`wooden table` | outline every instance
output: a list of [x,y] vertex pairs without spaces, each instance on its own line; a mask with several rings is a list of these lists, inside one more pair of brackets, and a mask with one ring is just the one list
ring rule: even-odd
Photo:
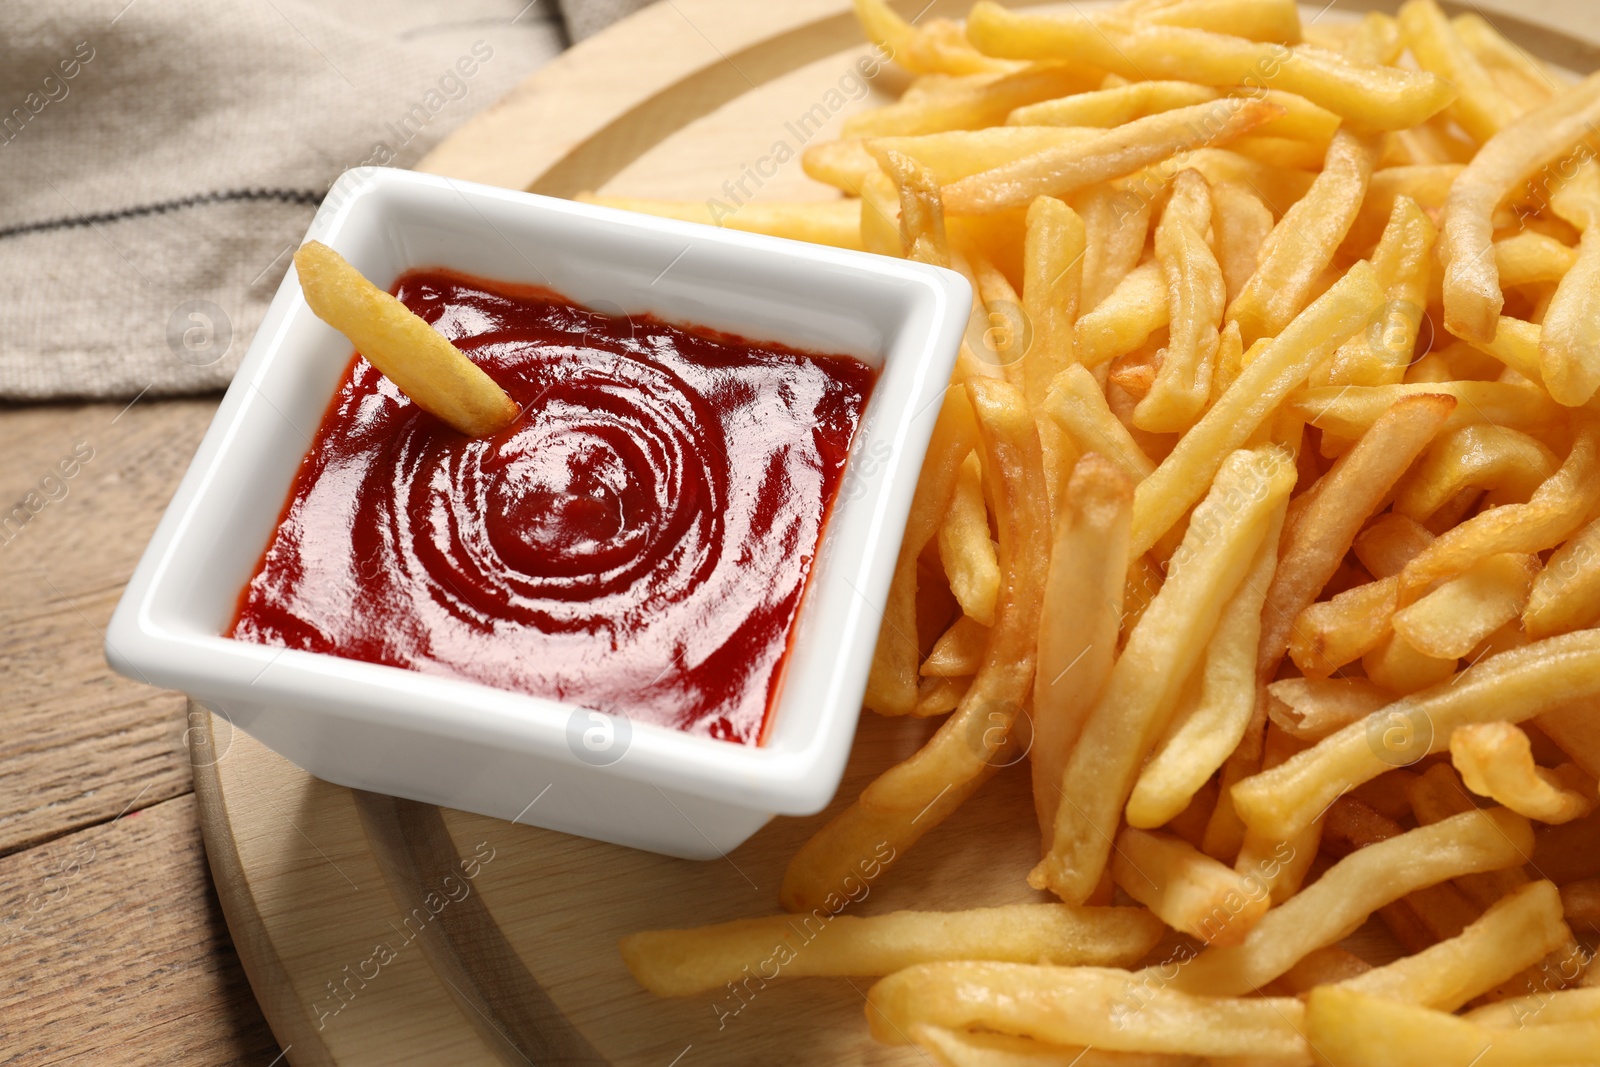
[[[252,999],[212,891],[196,823],[183,698],[122,679],[108,671],[101,650],[103,627],[215,407],[216,398],[0,407],[0,512],[7,512],[65,457],[93,455],[22,528],[0,527],[0,1064],[85,1062],[271,1065],[281,1052]],[[1485,7],[1600,39],[1600,14],[1589,0],[1485,0]]]

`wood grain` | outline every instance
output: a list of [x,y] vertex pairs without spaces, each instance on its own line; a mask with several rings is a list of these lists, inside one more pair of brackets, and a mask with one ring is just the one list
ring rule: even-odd
[[182,796],[0,860],[0,1024],[0,1064],[45,1064],[130,1062],[172,1064],[247,1064],[265,1067],[280,1051],[253,1001],[243,973],[233,955],[221,912],[207,879],[193,796]]

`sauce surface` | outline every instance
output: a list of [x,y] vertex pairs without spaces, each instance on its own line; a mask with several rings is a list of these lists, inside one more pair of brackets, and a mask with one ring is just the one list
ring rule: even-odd
[[412,271],[398,281],[396,295],[482,367],[525,411],[511,427],[487,439],[464,438],[416,406],[359,355],[354,357],[294,482],[282,521],[244,592],[230,637],[324,653],[489,684],[740,743],[759,742],[818,540],[875,373],[851,357],[815,355],[644,317],[612,317],[575,306],[554,293],[435,271]]

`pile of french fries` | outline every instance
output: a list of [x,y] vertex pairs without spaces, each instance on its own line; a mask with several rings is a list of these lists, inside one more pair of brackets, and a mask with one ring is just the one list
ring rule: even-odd
[[[640,983],[663,996],[719,991],[748,977],[879,976],[866,1008],[873,1035],[947,1065],[1142,1064],[1600,1064],[1600,812],[1600,162],[1600,74],[1579,84],[1526,55],[1476,14],[1448,18],[1432,0],[1407,0],[1397,15],[1305,23],[1287,0],[1130,0],[1112,8],[1033,15],[979,1],[964,22],[908,23],[882,0],[856,0],[867,36],[913,76],[899,101],[849,118],[842,139],[806,150],[806,172],[847,194],[831,204],[769,204],[725,222],[952,267],[974,284],[973,323],[933,433],[885,612],[865,702],[878,715],[947,717],[917,753],[877,778],[793,856],[776,917],[626,937],[622,955]],[[1042,902],[954,913],[839,914],[854,884],[894,878],[896,862],[1005,767],[1026,743],[1041,857],[1025,877]],[[625,206],[694,218],[696,206],[631,200]],[[957,605],[947,626],[927,632],[938,603]]]

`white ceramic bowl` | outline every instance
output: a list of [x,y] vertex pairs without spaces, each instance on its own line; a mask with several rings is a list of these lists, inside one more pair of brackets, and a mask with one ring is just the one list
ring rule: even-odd
[[737,846],[775,814],[803,815],[821,810],[836,790],[850,747],[883,605],[918,472],[969,311],[970,288],[959,274],[904,261],[667,220],[397,170],[368,168],[347,172],[331,191],[306,235],[329,244],[381,287],[411,267],[440,266],[503,281],[543,284],[582,304],[616,313],[646,313],[812,350],[856,355],[880,370],[815,559],[764,745],[757,747],[713,740],[510,691],[334,656],[264,646],[221,637],[277,523],[291,482],[349,361],[350,343],[311,314],[291,268],[110,622],[105,653],[115,670],[151,684],[180,689],[310,772],[330,781],[684,857],[713,858]]

